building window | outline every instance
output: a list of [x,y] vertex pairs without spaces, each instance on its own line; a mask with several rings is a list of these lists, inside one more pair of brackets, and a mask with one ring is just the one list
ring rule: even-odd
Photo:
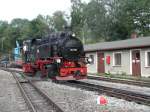
[[148,52],[146,52],[146,61],[145,59],[146,63],[146,66],[149,67],[150,65],[150,51]]
[[90,57],[92,61],[91,60],[91,64],[94,64],[94,55],[89,55],[89,59]]
[[114,66],[121,66],[121,53],[114,53]]

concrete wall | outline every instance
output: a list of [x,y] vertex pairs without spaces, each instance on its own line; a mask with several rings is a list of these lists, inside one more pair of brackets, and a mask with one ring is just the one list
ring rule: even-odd
[[140,52],[141,58],[141,75],[146,77],[150,76],[150,67],[146,66],[146,59],[147,61],[146,56],[146,52],[149,51],[150,53],[150,48],[144,48],[146,49],[141,49],[141,54]]
[[89,64],[87,65],[88,71],[88,73],[97,73],[97,52],[88,52],[90,53],[86,53],[86,57],[90,57],[88,56],[93,55],[94,57],[94,63],[93,64]]
[[[107,73],[111,72],[109,73],[116,74],[123,74],[121,73],[131,74],[130,67],[130,50],[120,50],[118,51],[108,51],[104,53],[105,55],[105,59],[106,57],[106,56],[110,56],[111,58],[111,60],[110,65],[107,64],[105,60],[105,72]],[[114,59],[113,53],[116,53],[117,52],[121,53],[121,66],[115,66],[114,63],[113,57]]]

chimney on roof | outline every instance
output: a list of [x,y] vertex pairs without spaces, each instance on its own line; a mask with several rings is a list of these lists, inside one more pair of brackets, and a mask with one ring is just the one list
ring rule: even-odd
[[138,36],[137,32],[132,32],[131,35],[131,39],[139,38],[138,37]]

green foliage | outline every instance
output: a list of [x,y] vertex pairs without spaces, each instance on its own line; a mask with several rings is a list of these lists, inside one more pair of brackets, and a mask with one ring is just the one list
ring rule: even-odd
[[120,40],[130,38],[131,33],[136,31],[139,35],[144,36],[149,36],[150,34],[150,4],[149,0],[92,0],[87,4],[80,1],[82,0],[71,0],[72,2],[72,11],[71,15],[72,19],[72,26],[76,34],[80,37],[84,37],[85,42],[88,43],[101,41],[105,41]]
[[84,11],[86,22],[88,26],[89,29],[90,27],[92,38],[95,40],[97,40],[97,37],[99,40],[103,40],[103,38],[107,37],[107,26],[108,28],[107,22],[108,24],[107,17],[107,12],[105,8],[104,2],[102,1],[94,0],[90,2],[89,2],[85,8],[84,7]]
[[57,11],[53,14],[53,17],[52,17],[55,30],[58,31],[62,31],[67,24],[67,22],[64,17],[65,14],[63,13],[65,12]]
[[[131,33],[136,31],[139,35],[144,36],[149,36],[150,34],[150,4],[149,0],[91,0],[87,3],[81,1],[83,0],[71,0],[72,5],[71,14],[71,26],[74,33],[85,43],[93,43],[101,41],[105,41],[120,40],[130,38]],[[69,22],[69,17],[66,16],[65,12],[60,11],[56,11],[52,16],[46,15],[48,16],[39,15],[34,19],[30,21],[26,19],[21,19],[19,18],[13,19],[10,24],[6,21],[0,21],[0,52],[8,52],[12,50],[15,46],[16,39],[17,40],[21,40],[21,41],[27,38],[41,38],[48,34],[52,32],[58,31],[62,31],[64,28]]]
[[112,22],[111,29],[110,27],[111,35],[109,36],[109,40],[125,39],[130,37],[131,33],[135,31],[140,35],[145,36],[146,36],[150,35],[150,19],[149,21],[150,13],[150,3],[148,1],[150,0],[114,0],[113,2],[109,4],[110,10],[110,17],[113,21]]
[[30,37],[35,38],[41,38],[48,34],[49,29],[48,25],[44,22],[44,18],[40,15],[38,16],[37,17],[37,18],[32,20],[30,23]]
[[50,33],[56,31],[62,31],[64,26],[68,23],[67,22],[65,18],[65,13],[60,11],[56,11],[52,16],[46,15],[48,16],[39,15],[34,19],[30,21],[26,19],[22,19],[18,18],[12,20],[10,24],[9,25],[7,21],[0,21],[0,52],[7,52],[5,53],[11,52],[12,48],[16,47],[16,40],[22,41],[23,40],[27,38],[42,38],[49,34]]
[[71,25],[73,30],[76,34],[78,36],[81,38],[83,35],[83,29],[85,20],[84,17],[83,9],[85,4],[80,1],[82,0],[71,0],[72,6],[71,17],[72,21],[71,19]]

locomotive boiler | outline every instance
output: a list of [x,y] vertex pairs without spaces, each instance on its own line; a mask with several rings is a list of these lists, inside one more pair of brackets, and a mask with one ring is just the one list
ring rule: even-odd
[[59,80],[75,80],[82,79],[86,78],[87,74],[87,70],[86,63],[87,58],[85,56],[82,42],[71,33],[69,32],[60,32],[58,33],[54,33],[49,35],[49,36],[39,39],[30,39],[26,40],[23,42],[24,46],[23,48],[24,50],[24,59],[23,70],[25,73],[29,73],[33,75],[37,74],[36,73],[36,72],[40,72],[42,77],[48,77],[52,79]]

